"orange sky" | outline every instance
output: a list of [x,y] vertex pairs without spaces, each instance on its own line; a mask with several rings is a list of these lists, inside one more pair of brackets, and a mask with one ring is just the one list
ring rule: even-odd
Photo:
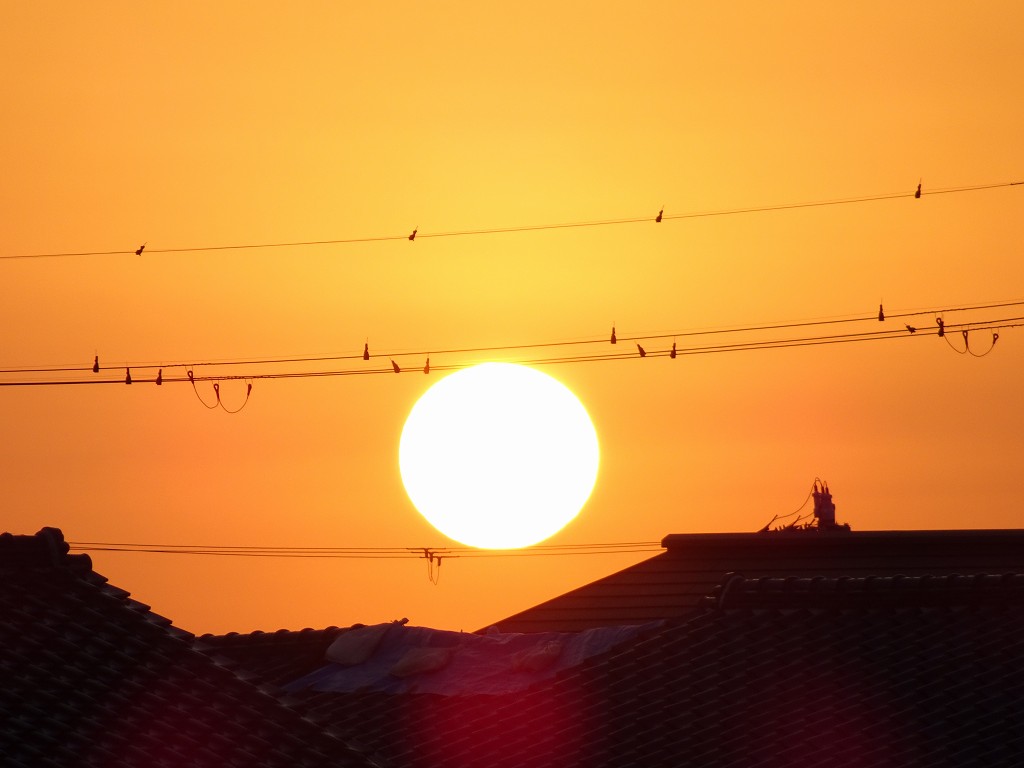
[[[710,4],[388,3],[77,4],[4,2],[0,28],[2,143],[0,256],[325,240],[641,217],[857,197],[1007,182],[1024,180],[1024,7],[1008,0],[965,7],[960,3]],[[784,211],[565,230],[269,249],[1,260],[2,367],[136,364],[362,352],[463,348],[604,337],[614,321],[621,336],[873,314],[882,300],[888,313],[1022,299],[1024,185],[984,191]],[[871,343],[545,367],[574,391],[589,410],[601,441],[602,465],[594,494],[577,519],[549,544],[658,540],[667,533],[752,530],[799,505],[816,475],[831,483],[840,519],[864,529],[1019,526],[1024,331],[1007,327],[987,358],[958,355],[935,335]],[[403,375],[255,381],[248,407],[235,416],[204,409],[188,385],[0,387],[4,530],[25,534],[53,524],[75,541],[302,546],[450,546],[420,518],[402,491],[396,454],[404,417],[434,377]],[[415,624],[471,630],[632,563],[643,555],[452,559],[435,587],[417,560],[300,560],[95,553],[95,568],[191,632],[241,631],[409,619]],[[1024,315],[1024,307],[946,315],[947,323]],[[239,403],[244,385],[225,381],[224,400]]]

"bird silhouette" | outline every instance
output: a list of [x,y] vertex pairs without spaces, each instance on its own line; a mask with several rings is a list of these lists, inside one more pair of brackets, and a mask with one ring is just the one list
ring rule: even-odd
[[97,354],[94,358],[94,363],[92,369],[93,373],[98,373],[100,369],[99,365],[98,356]]
[[676,344],[676,342],[673,342],[672,347],[670,353],[670,357],[671,359],[675,359],[677,355]]
[[610,342],[612,344],[617,344],[616,330],[614,325],[613,325],[611,333]]
[[155,382],[158,386],[162,385],[162,369],[160,369],[156,378]]
[[915,197],[915,199],[920,199],[922,192],[922,185],[919,181],[914,197]]
[[662,221],[664,209],[662,206],[662,208],[659,212],[655,220],[657,224],[662,222]]
[[647,353],[646,352],[643,347],[639,344],[636,344],[640,357],[645,357]]
[[917,328],[908,324],[904,325],[908,331],[912,334],[916,333],[917,329]]
[[137,256],[141,256],[146,247],[146,243],[144,243],[137,249],[136,249],[135,253]]
[[944,327],[944,320],[941,318],[937,318],[936,321],[938,328],[937,334],[939,337],[943,337],[945,332]]
[[429,374],[430,372],[430,361],[428,356],[423,371],[424,374]]
[[364,343],[363,358],[364,361],[368,361],[370,358],[368,347],[368,342]]
[[884,322],[885,318],[883,307],[884,306],[880,303],[879,307],[878,318],[879,322]]
[[398,364],[393,360],[391,360],[391,365],[392,363],[393,370],[396,374],[401,372],[401,370]]
[[132,379],[130,373],[130,369],[126,367],[126,375],[125,384],[129,385],[132,384]]
[[418,230],[416,227],[408,237],[409,242],[410,241],[414,241],[416,237]]

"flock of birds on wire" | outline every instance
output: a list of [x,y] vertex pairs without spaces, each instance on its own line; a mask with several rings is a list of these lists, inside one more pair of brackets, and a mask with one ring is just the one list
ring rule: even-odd
[[[364,363],[372,360],[368,338],[364,343],[361,355],[215,361],[155,365],[142,363],[124,366],[123,384],[128,385],[145,380],[161,386],[166,382],[189,382],[203,407],[236,413],[247,405],[253,389],[253,380],[260,378],[302,378],[318,376],[337,376],[391,372],[398,374],[406,370],[393,357],[405,355],[421,355],[425,353],[388,353],[390,368],[354,368],[335,370],[282,371],[231,375],[197,375],[193,368],[205,366],[250,365],[254,366],[361,358]],[[788,329],[816,325],[873,321],[875,317],[861,316],[852,318],[811,321],[620,338],[614,323],[605,344],[617,345],[622,341],[634,341],[637,353],[609,353],[531,359],[514,361],[531,365],[618,360],[631,358],[664,357],[675,359],[681,355],[838,343],[850,341],[869,341],[925,335],[920,325],[903,324],[903,329],[835,335],[797,337],[680,348],[675,337]],[[998,329],[1024,325],[1024,316],[1002,318],[948,325],[942,314],[955,312],[1024,305],[1024,301],[998,303],[896,313],[889,320],[934,315],[934,335],[944,339],[955,352],[981,358],[991,353],[1000,337]],[[456,353],[505,352],[524,349],[586,344],[600,344],[600,340],[587,340],[448,350],[442,350],[442,354]],[[0,386],[96,384],[118,384],[118,379],[29,379],[5,380],[0,377]],[[238,407],[229,407],[221,397],[222,381],[241,380],[246,382],[244,398]],[[45,368],[15,368],[0,370],[0,375],[11,374],[77,372],[89,369],[79,367],[49,367]],[[465,362],[431,366],[429,353],[421,369],[424,374],[464,368],[475,363]],[[991,331],[991,340],[984,352],[970,346],[970,332],[980,330]],[[656,350],[650,349],[650,341],[666,340],[672,337],[671,346]],[[183,376],[164,377],[164,367],[186,369]],[[200,393],[198,385],[201,381],[212,384],[212,399]],[[97,352],[90,369],[94,375],[104,370]],[[963,340],[962,348],[950,340],[950,329],[956,329]],[[138,371],[156,368],[155,378],[138,379]],[[884,324],[887,320],[883,304],[879,304],[877,321]]]
[[[133,384],[132,369],[158,369],[153,381],[157,386],[169,381],[191,383],[198,398],[209,409],[220,408],[231,413],[237,412],[249,401],[254,379],[354,375],[385,372],[402,373],[404,368],[394,359],[414,354],[427,356],[421,371],[428,375],[433,370],[456,370],[472,364],[464,362],[431,366],[429,353],[399,353],[389,354],[390,369],[365,369],[282,371],[230,376],[196,375],[192,369],[199,366],[247,364],[254,367],[259,365],[353,359],[357,356],[303,357],[273,360],[221,361],[217,362],[125,365],[124,384]],[[638,357],[665,356],[671,359],[683,355],[875,340],[917,334],[921,327],[904,323],[905,333],[890,331],[739,342],[732,344],[679,348],[675,337],[749,331],[760,331],[868,320],[870,316],[842,320],[812,321],[731,329],[637,336],[624,340],[634,341]],[[901,313],[893,318],[912,318],[927,314],[935,315],[936,335],[945,339],[956,352],[981,357],[991,352],[999,338],[998,330],[1024,324],[1024,317],[1002,318],[948,327],[941,313],[965,309],[981,309],[1020,305],[1024,302],[1006,302],[1001,304]],[[650,216],[570,223],[505,227],[490,229],[420,233],[418,225],[408,236],[365,237],[340,240],[150,249],[151,254],[351,243],[387,240],[491,234],[651,221]],[[911,193],[898,193],[701,212],[666,215],[664,205],[652,220],[658,224],[669,219],[682,219],[868,202],[908,197]],[[101,379],[3,379],[2,375],[35,373],[50,374],[88,370],[84,368],[50,366],[41,368],[13,368],[0,371],[0,386],[70,385],[75,384],[116,384],[119,380]],[[598,354],[540,358],[510,361],[531,365],[556,364],[624,359],[632,355],[602,353]],[[498,352],[600,343],[592,339],[584,341],[560,342],[471,349],[445,350],[434,353]],[[236,409],[228,409],[221,397],[221,381],[242,378],[247,384],[244,403]],[[949,194],[1024,185],[1024,181],[954,187],[924,191],[920,180],[911,197],[919,200],[923,194]],[[29,259],[62,256],[98,256],[128,253],[132,251],[70,252],[0,256],[0,259]],[[971,348],[969,334],[977,330],[991,330],[991,343],[983,353]],[[209,403],[199,392],[196,382],[213,382],[213,400]],[[651,341],[673,339],[670,348],[655,351],[650,347]],[[163,367],[185,368],[185,375],[164,378]],[[948,333],[958,329],[964,341],[962,350],[952,343]],[[371,359],[368,338],[360,355],[365,363]],[[614,346],[620,341],[613,321],[609,342]],[[140,258],[147,250],[148,242],[144,242],[133,251]],[[96,353],[91,371],[97,375],[102,369]],[[886,322],[885,310],[880,303],[877,318],[879,322]]]

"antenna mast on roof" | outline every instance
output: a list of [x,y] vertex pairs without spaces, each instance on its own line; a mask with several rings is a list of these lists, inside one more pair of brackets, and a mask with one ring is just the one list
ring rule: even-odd
[[814,502],[813,513],[818,527],[826,529],[836,527],[835,518],[835,507],[827,483],[816,478],[813,485],[812,493]]
[[[787,515],[776,515],[759,531],[763,533],[771,531],[784,532],[810,530],[829,531],[850,530],[849,523],[837,524],[835,518],[835,505],[832,500],[832,496],[827,483],[819,478],[815,478],[810,492],[801,507]],[[813,511],[808,514],[800,514],[801,511],[813,497]],[[776,520],[783,520],[795,516],[795,519],[788,523],[772,527]],[[809,516],[814,519],[803,523]]]

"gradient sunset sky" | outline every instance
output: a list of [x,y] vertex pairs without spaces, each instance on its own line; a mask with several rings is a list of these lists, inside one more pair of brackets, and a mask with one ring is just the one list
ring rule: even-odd
[[[939,339],[935,322],[990,324],[967,335],[973,351],[987,351],[994,321],[1024,316],[1024,305],[969,311],[938,311],[1024,300],[1024,186],[1000,186],[1024,180],[1024,4],[989,3],[538,3],[2,3],[0,302],[2,382],[55,378],[23,369],[103,365],[99,378],[119,378],[134,364],[134,386],[1,386],[2,530],[22,534],[57,525],[71,541],[293,547],[453,547],[418,515],[402,488],[397,459],[402,422],[440,371],[423,376],[421,351],[437,366],[557,354],[542,350],[437,354],[444,350],[607,339],[614,322],[620,344],[580,348],[579,354],[627,353],[634,336],[663,336],[649,350],[735,341],[684,335],[693,331],[870,317],[921,311],[913,318],[761,332],[768,340],[920,327],[917,333],[879,341],[544,366],[579,396],[595,423],[603,458],[596,488],[580,515],[548,544],[658,541],[669,533],[751,531],[800,505],[816,476],[830,482],[840,519],[857,530],[1021,527],[1024,329],[1007,320],[988,356],[965,355],[961,330]],[[199,633],[370,623],[406,617],[414,624],[470,631],[654,554],[452,558],[434,586],[421,559],[285,559],[93,552],[94,568],[185,629]],[[251,398],[238,414],[204,408],[188,383],[153,384],[149,363],[180,379],[178,363],[350,355],[358,359],[260,370],[360,369],[364,342],[384,375],[252,380]],[[245,400],[244,367],[193,366],[196,375],[221,375],[222,400],[233,409]],[[445,237],[430,234],[643,218],[644,222]],[[690,218],[679,215],[893,196],[875,201]],[[237,245],[366,239],[360,242],[254,249],[178,250]],[[389,354],[407,353],[402,375],[390,374]],[[203,381],[198,394],[213,402],[212,382]]]

